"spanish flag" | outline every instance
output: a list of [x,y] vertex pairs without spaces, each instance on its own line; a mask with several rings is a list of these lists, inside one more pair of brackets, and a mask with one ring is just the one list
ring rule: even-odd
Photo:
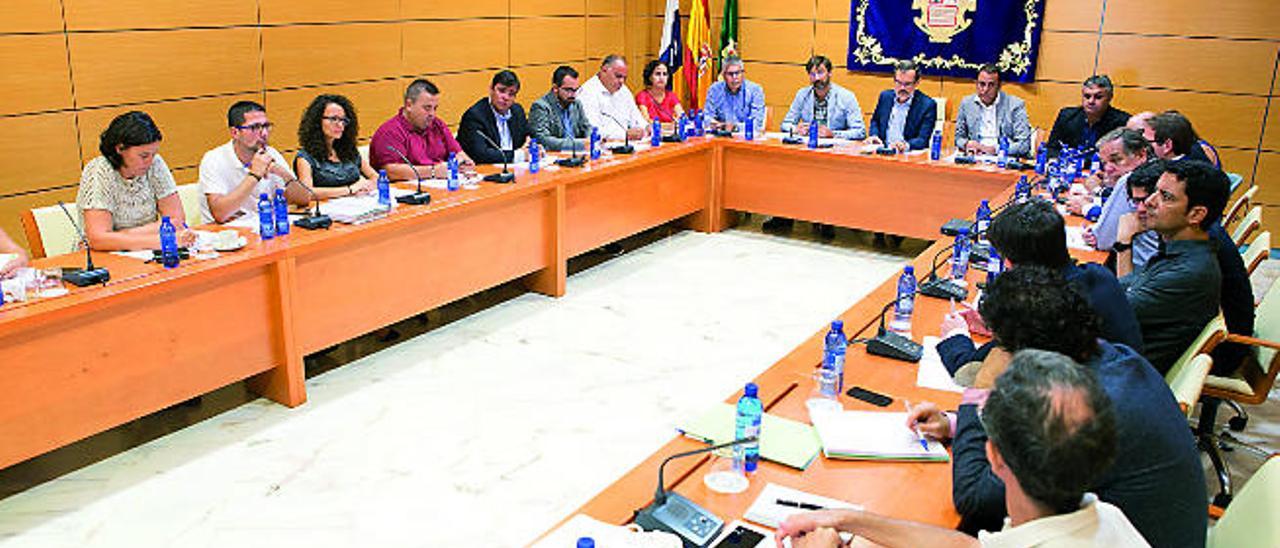
[[691,109],[700,109],[704,102],[707,91],[715,78],[715,56],[711,42],[708,0],[693,0],[690,16],[683,67],[684,82],[689,96],[687,102]]

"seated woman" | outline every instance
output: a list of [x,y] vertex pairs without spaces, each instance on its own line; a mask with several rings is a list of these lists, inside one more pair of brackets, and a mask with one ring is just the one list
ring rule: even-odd
[[186,218],[173,176],[158,151],[162,135],[150,116],[144,112],[133,111],[117,116],[100,136],[100,155],[87,163],[82,172],[77,202],[83,216],[86,236],[92,249],[106,251],[160,249],[159,229],[161,216],[167,216],[178,230],[178,243],[183,246],[195,243],[195,234],[186,227]]
[[358,125],[356,109],[345,96],[327,94],[316,97],[304,112],[298,130],[300,148],[293,164],[299,181],[313,190],[318,197],[324,199],[373,192],[377,175],[367,160],[362,157],[357,148]]
[[646,88],[635,95],[636,102],[641,112],[649,122],[658,121],[665,124],[672,123],[684,113],[683,109],[677,97],[667,89],[669,78],[669,70],[666,64],[658,60],[651,60],[644,68],[643,75]]
[[25,250],[9,237],[3,229],[0,229],[0,279],[10,277],[18,268],[27,266],[29,258]]

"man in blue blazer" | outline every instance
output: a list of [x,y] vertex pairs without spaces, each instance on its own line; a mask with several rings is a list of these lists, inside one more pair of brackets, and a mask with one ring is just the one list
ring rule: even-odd
[[937,118],[937,104],[931,97],[917,90],[920,77],[918,65],[913,61],[906,60],[896,63],[894,70],[894,89],[881,92],[868,129],[868,143],[886,145],[902,151],[927,149]]

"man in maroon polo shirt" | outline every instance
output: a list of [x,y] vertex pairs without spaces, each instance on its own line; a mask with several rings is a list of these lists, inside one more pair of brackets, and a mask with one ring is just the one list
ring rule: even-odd
[[[439,100],[440,90],[427,79],[417,79],[407,87],[405,94],[404,104],[399,113],[381,125],[373,135],[370,147],[370,161],[373,169],[386,170],[391,180],[412,180],[416,178],[414,169],[421,177],[431,179],[447,177],[447,161],[450,153],[455,153],[461,166],[469,170],[474,167],[474,163],[461,148],[444,121],[436,116]],[[413,165],[405,163],[405,156]]]

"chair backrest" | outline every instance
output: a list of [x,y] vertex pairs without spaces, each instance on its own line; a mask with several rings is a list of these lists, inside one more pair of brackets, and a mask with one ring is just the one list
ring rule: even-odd
[[77,224],[73,225],[58,205],[35,208],[23,213],[22,221],[33,259],[66,254],[75,250],[79,239],[79,231],[83,226],[83,219],[78,207],[74,204],[68,204],[67,209]]
[[1229,229],[1238,219],[1242,215],[1248,210],[1252,203],[1252,199],[1256,195],[1258,187],[1255,185],[1248,189],[1238,198],[1231,205],[1223,216],[1221,223],[1223,227]]
[[[1270,341],[1280,341],[1280,283],[1273,283],[1255,310],[1255,319],[1254,338]],[[1262,369],[1263,373],[1266,373],[1271,363],[1275,358],[1278,351],[1265,347],[1258,347],[1258,364]]]
[[1207,354],[1196,354],[1193,358],[1185,362],[1181,360],[1172,367],[1166,375],[1166,380],[1178,403],[1183,412],[1190,418],[1194,405],[1198,401],[1206,379],[1212,366],[1212,357]]
[[1253,240],[1243,254],[1244,261],[1247,273],[1251,276],[1261,263],[1267,259],[1270,253],[1271,245],[1271,239],[1269,231],[1262,231]]
[[934,97],[937,107],[937,118],[935,126],[935,129],[943,128],[945,133],[947,117],[946,112],[947,98],[943,97]]
[[357,146],[359,152],[361,156],[364,161],[369,161],[369,152],[370,146],[368,144]]
[[1262,206],[1253,206],[1240,223],[1232,232],[1232,240],[1237,246],[1243,245],[1248,242],[1249,238],[1261,225]]
[[1243,176],[1237,173],[1233,172],[1228,172],[1227,174],[1229,181],[1229,191],[1233,194],[1243,180]]
[[203,202],[206,198],[199,188],[198,183],[177,186],[178,193],[189,226],[195,226],[211,222],[212,220],[203,218],[202,208]]
[[1280,546],[1280,520],[1275,519],[1280,512],[1280,457],[1271,456],[1254,474],[1239,491],[1216,524],[1210,529],[1206,546],[1212,548],[1257,546],[1262,547]]

